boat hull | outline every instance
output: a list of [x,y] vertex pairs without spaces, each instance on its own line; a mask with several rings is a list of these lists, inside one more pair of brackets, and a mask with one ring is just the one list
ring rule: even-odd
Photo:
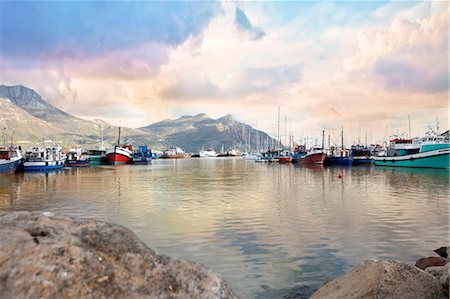
[[324,161],[327,155],[324,153],[315,153],[313,154],[308,154],[301,158],[301,163],[308,164],[323,164]]
[[435,168],[450,169],[450,147],[442,149],[426,152],[409,155],[402,156],[388,157],[378,157],[374,158],[374,162],[375,166],[401,167],[422,168]]
[[49,170],[62,169],[64,166],[64,161],[53,161],[49,162],[24,162],[24,166],[23,167],[24,171],[44,171]]
[[352,164],[352,159],[349,157],[341,157],[327,156],[324,162],[325,165],[330,166],[336,165],[345,166],[351,166]]
[[0,175],[13,174],[17,169],[21,162],[21,159],[13,159],[11,160],[0,160]]
[[279,157],[279,163],[288,163],[292,162],[292,159],[294,158],[290,157]]
[[370,158],[364,157],[355,156],[353,157],[352,158],[352,164],[355,165],[367,165],[372,164],[374,160]]
[[66,160],[66,167],[89,167],[90,165],[90,161],[88,160]]

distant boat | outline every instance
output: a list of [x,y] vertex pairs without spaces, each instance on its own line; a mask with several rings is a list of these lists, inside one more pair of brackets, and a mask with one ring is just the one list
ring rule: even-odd
[[106,149],[90,149],[89,151],[88,149],[84,155],[89,159],[89,163],[93,165],[99,165],[106,161]]
[[0,147],[0,175],[7,174],[11,174],[15,172],[22,161],[22,155],[19,148],[7,147]]
[[106,159],[108,164],[114,165],[123,164],[127,164],[131,163],[132,159],[132,146],[130,145],[120,145],[120,137],[121,129],[119,126],[118,135],[118,140],[117,145],[112,148],[108,149],[106,152]]
[[438,135],[429,132],[426,137],[413,140],[401,140],[397,138],[390,141],[390,145],[387,150],[387,156],[382,156],[374,157],[374,164],[377,166],[402,167],[427,168],[437,168],[450,169],[450,145],[448,137]]
[[350,150],[339,147],[331,147],[329,154],[326,157],[324,164],[328,166],[338,165],[341,166],[352,166],[353,159],[349,156],[349,151]]
[[89,158],[83,154],[80,148],[72,148],[67,152],[66,165],[68,167],[88,167],[89,165]]
[[228,156],[241,156],[241,154],[239,150],[235,149],[231,149],[227,152]]
[[181,148],[179,147],[174,147],[169,149],[168,150],[163,152],[162,155],[159,156],[159,158],[166,159],[171,159],[188,158],[192,156],[188,154]]
[[202,157],[217,157],[218,155],[216,151],[214,149],[210,148],[206,150],[202,150],[199,152],[199,156]]
[[300,162],[300,159],[305,156],[308,151],[307,151],[305,146],[304,145],[300,145],[295,147],[293,152],[292,155],[292,163],[296,163]]
[[132,156],[132,160],[133,164],[147,164],[151,161],[152,157],[152,152],[148,150],[147,146],[139,146],[138,149],[133,151]]
[[322,164],[325,160],[327,155],[326,154],[323,150],[321,146],[314,146],[301,158],[300,162],[306,164]]
[[108,164],[114,165],[123,164],[127,164],[131,163],[132,159],[132,146],[130,145],[125,145],[121,146],[117,145],[112,148],[106,150],[106,159]]
[[27,149],[24,158],[24,171],[41,171],[59,169],[63,168],[65,164],[66,157],[62,152],[62,148],[58,146],[54,147],[48,147],[42,148],[38,147],[34,147]]
[[242,156],[244,159],[249,160],[254,160],[258,159],[261,155],[254,153],[249,153],[245,152]]
[[370,148],[366,146],[356,145],[352,145],[350,151],[350,156],[352,160],[352,164],[355,165],[371,164],[373,161],[373,156],[372,152]]

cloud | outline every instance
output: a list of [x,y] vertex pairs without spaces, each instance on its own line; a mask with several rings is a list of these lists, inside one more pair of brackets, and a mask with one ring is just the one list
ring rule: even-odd
[[261,29],[253,26],[243,10],[238,7],[236,7],[235,14],[235,24],[239,31],[247,35],[249,39],[254,40],[258,40],[264,37],[265,36],[265,32]]

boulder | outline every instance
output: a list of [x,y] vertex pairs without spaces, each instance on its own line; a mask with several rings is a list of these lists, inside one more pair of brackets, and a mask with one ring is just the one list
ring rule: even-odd
[[221,277],[199,264],[157,254],[143,243],[128,229],[119,225],[88,219],[76,219],[47,212],[1,212],[0,217],[0,298],[238,298]]
[[368,260],[355,267],[351,272],[344,276],[333,280],[327,283],[312,295],[311,299],[336,299],[343,298],[347,299],[358,298],[362,299],[367,298],[388,298],[392,299],[409,298],[442,298],[443,294],[442,287],[436,278],[429,274],[415,267],[395,261],[380,261]]
[[443,269],[443,273],[441,277],[439,278],[439,282],[440,282],[443,288],[447,295],[449,295],[449,265],[447,262],[446,266],[442,267]]
[[449,247],[441,247],[439,248],[434,250],[434,252],[435,252],[440,256],[446,258],[448,257],[448,252],[447,252]]
[[440,257],[426,257],[418,260],[416,262],[415,266],[423,270],[424,270],[429,267],[442,266],[443,266],[447,263],[446,258]]

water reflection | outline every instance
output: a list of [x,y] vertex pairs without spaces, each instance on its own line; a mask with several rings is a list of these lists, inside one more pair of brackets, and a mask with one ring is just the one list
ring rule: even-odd
[[361,260],[369,258],[392,258],[412,263],[418,256],[428,254],[430,250],[448,243],[449,171],[386,169],[370,167],[322,167],[256,163],[239,159],[185,159],[153,161],[151,165],[68,169],[57,173],[12,175],[0,178],[0,209],[52,210],[75,216],[93,217],[126,225],[154,249],[167,254],[200,262],[221,273],[242,298],[272,298],[292,292],[296,293],[320,286],[326,279],[342,274]]

